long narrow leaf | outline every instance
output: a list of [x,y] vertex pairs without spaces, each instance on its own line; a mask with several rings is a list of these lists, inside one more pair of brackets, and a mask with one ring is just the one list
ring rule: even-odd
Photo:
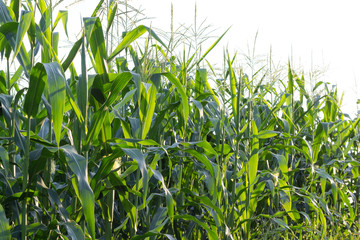
[[76,191],[83,207],[84,215],[91,235],[94,240],[95,238],[95,214],[94,210],[95,206],[94,194],[89,184],[88,179],[88,168],[86,160],[84,157],[76,153],[76,150],[72,147],[67,145],[61,148],[63,151],[67,159],[67,163],[71,170],[76,176],[77,191]]
[[39,63],[37,63],[32,69],[30,75],[29,88],[25,97],[24,108],[25,113],[29,116],[34,117],[36,116],[43,92],[45,85],[47,77],[45,69],[43,64]]
[[177,89],[180,94],[182,99],[181,100],[185,122],[185,126],[186,124],[186,122],[189,116],[189,107],[188,98],[186,92],[178,79],[171,73],[163,73],[160,75],[166,76],[169,81],[175,85]]
[[22,42],[25,35],[29,28],[31,23],[31,19],[33,18],[33,13],[30,11],[26,12],[23,12],[21,18],[18,28],[16,36],[16,42],[14,50],[13,60],[19,52],[22,45]]
[[57,145],[59,146],[60,141],[61,137],[61,128],[63,119],[65,102],[66,92],[65,79],[64,74],[60,66],[56,61],[52,63],[47,63],[43,65],[46,71],[47,75],[48,92],[52,111],[53,123],[54,127],[54,131]]

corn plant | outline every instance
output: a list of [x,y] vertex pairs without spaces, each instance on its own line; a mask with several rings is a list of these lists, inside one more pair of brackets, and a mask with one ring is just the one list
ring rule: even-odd
[[[219,72],[205,59],[227,32],[208,45],[200,39],[194,43],[196,53],[183,51],[179,56],[176,51],[179,41],[172,34],[166,42],[149,25],[125,24],[121,36],[116,35],[120,26],[119,13],[129,6],[115,1],[100,1],[91,16],[81,19],[83,28],[77,40],[63,58],[59,58],[59,35],[56,31],[61,20],[66,33],[68,12],[56,8],[57,4],[43,0],[27,1],[11,0],[8,5],[0,0],[0,206],[0,239],[246,239],[359,239],[359,118],[352,119],[342,111],[337,89],[319,81],[310,91],[322,89],[321,94],[310,94],[305,78],[295,72],[289,62],[285,79],[277,75],[269,80],[271,66],[265,66],[249,75],[236,65],[238,56],[225,51],[223,69]],[[79,69],[75,67],[77,58],[80,64]],[[127,14],[121,21],[127,21]]]

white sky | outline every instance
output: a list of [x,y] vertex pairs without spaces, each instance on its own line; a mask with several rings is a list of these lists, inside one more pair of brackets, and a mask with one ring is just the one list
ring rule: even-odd
[[[329,0],[245,0],[224,0],[220,1],[210,0],[131,0],[127,1],[135,7],[141,5],[147,17],[153,18],[143,23],[166,31],[170,31],[170,14],[171,2],[173,3],[175,27],[184,24],[188,26],[194,23],[195,1],[197,5],[198,23],[206,19],[206,25],[212,25],[216,30],[212,35],[220,36],[228,27],[232,26],[230,30],[214,51],[209,56],[211,64],[218,59],[222,59],[223,48],[227,46],[232,56],[235,52],[246,54],[253,45],[255,36],[258,31],[256,43],[256,55],[268,56],[271,46],[273,59],[282,64],[287,64],[287,60],[291,58],[296,68],[302,67],[306,74],[312,69],[327,70],[320,80],[337,84],[340,91],[345,93],[343,108],[345,113],[355,114],[357,110],[356,99],[360,97],[360,46],[360,1],[352,0],[341,1]],[[80,22],[80,12],[83,17],[90,16],[98,1],[94,0],[86,0],[69,7],[69,24],[73,24],[68,28],[77,31],[74,24]],[[214,39],[205,44],[204,50],[213,43]],[[75,1],[64,1],[68,4]]]

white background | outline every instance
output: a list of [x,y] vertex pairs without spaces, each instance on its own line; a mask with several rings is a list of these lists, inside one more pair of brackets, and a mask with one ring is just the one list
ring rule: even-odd
[[[208,56],[212,63],[221,58],[224,47],[228,48],[231,56],[236,52],[240,55],[248,55],[249,49],[252,50],[256,33],[258,33],[255,47],[257,56],[269,56],[270,48],[273,60],[285,66],[290,59],[295,69],[303,69],[307,81],[311,71],[318,70],[325,73],[315,79],[338,85],[339,93],[344,92],[343,111],[353,116],[357,111],[356,101],[360,96],[360,2],[353,0],[340,1],[306,0],[224,0],[220,1],[210,0],[142,0],[129,0],[128,3],[136,7],[141,6],[145,15],[152,18],[141,23],[170,32],[171,1],[173,3],[175,28],[181,24],[188,26],[194,23],[195,2],[196,2],[198,23],[206,19],[206,25],[212,25],[215,30],[212,35],[220,36],[227,28],[231,26],[230,30],[214,52]],[[75,33],[79,32],[80,14],[83,18],[90,16],[98,1],[92,0],[85,0],[69,7],[69,27],[72,31],[70,39],[75,39]],[[54,13],[70,4],[74,1],[64,1]],[[204,48],[209,47],[215,38],[205,44]]]

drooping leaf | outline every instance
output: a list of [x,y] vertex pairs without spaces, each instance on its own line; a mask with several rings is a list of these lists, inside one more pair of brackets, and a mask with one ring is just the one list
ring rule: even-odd
[[[16,44],[16,40],[17,30],[19,28],[19,24],[15,22],[8,22],[1,25],[0,26],[0,32],[6,39],[8,43],[11,47],[13,49],[15,49]],[[30,73],[31,64],[29,56],[26,51],[24,44],[21,44],[19,52],[20,53],[16,56],[20,64],[24,70],[25,76],[29,77],[28,76],[29,71]],[[10,54],[10,51],[7,53]]]
[[158,171],[151,168],[152,173],[153,171],[153,176],[161,182],[165,193],[166,203],[168,215],[170,218],[172,220],[174,216],[174,207],[173,198],[170,192],[166,186],[164,179],[161,173]]
[[131,31],[132,32],[128,32],[121,42],[112,53],[107,60],[109,62],[114,58],[115,58],[117,54],[118,54],[124,49],[127,47],[134,41],[146,32],[146,30],[145,26],[141,25],[139,26]]
[[78,154],[74,148],[68,145],[61,147],[66,157],[68,166],[70,167],[71,171],[75,174],[76,178],[75,190],[80,200],[82,205],[85,218],[92,238],[95,239],[95,205],[94,194],[89,184],[88,179],[88,167],[86,159],[82,156]]
[[138,26],[138,27],[127,33],[123,39],[113,52],[112,52],[107,60],[107,62],[109,62],[113,60],[120,52],[126,48],[133,42],[147,31],[151,34],[152,38],[153,37],[164,46],[166,47],[166,46],[156,34],[156,33],[147,27],[142,25]]
[[61,18],[63,25],[64,29],[67,36],[68,36],[67,26],[68,18],[68,11],[66,10],[60,10],[53,25],[53,30],[55,29],[57,25]]
[[149,176],[146,164],[145,158],[143,154],[139,149],[133,148],[122,148],[123,151],[130,157],[134,159],[137,163],[139,168],[142,175],[143,185],[143,206],[145,206],[146,202],[146,198],[148,190],[148,180],[149,182],[148,176]]
[[208,225],[203,222],[199,220],[195,217],[191,215],[176,215],[175,214],[174,219],[178,219],[192,221],[196,223],[202,227],[204,229],[205,229],[208,235],[208,238],[211,240],[216,240],[218,239],[217,235]]
[[73,221],[68,221],[70,222],[64,222],[60,224],[64,226],[65,226],[70,237],[74,240],[81,240],[85,239],[84,236],[84,234],[80,226]]

